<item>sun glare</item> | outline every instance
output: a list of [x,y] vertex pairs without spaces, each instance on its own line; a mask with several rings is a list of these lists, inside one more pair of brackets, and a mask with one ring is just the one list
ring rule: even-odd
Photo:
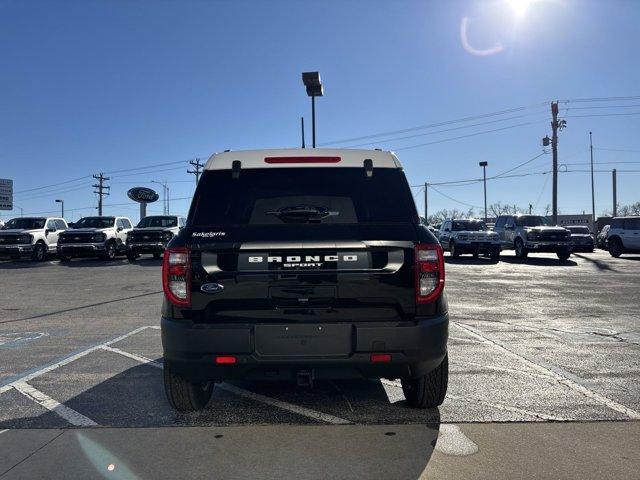
[[517,17],[519,18],[523,17],[526,13],[528,8],[533,0],[506,0],[507,3],[511,8]]

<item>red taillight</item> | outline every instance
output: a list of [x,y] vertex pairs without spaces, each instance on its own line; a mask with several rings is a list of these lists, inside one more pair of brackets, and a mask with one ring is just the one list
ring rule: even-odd
[[190,252],[187,248],[179,247],[177,248],[167,248],[164,254],[162,274],[163,288],[166,297],[172,304],[182,307],[189,307],[191,298],[191,285]]
[[375,353],[370,355],[370,362],[373,363],[387,363],[391,362],[392,357],[391,354],[385,353]]
[[415,246],[415,277],[416,303],[422,304],[431,302],[438,298],[443,291],[445,280],[444,257],[442,247],[436,244],[420,244]]
[[341,157],[329,156],[300,157],[290,156],[292,157],[265,157],[264,162],[270,164],[291,164],[295,163],[300,164],[323,163],[338,163],[341,161]]
[[237,360],[235,356],[216,356],[215,359],[215,363],[218,364],[235,364]]

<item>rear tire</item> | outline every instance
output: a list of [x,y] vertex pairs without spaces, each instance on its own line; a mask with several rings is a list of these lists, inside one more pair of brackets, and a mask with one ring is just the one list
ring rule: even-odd
[[130,263],[134,263],[139,256],[138,254],[132,253],[127,253],[127,258]]
[[489,256],[491,260],[495,261],[499,261],[501,252],[500,251],[498,248],[497,250],[495,250],[491,251]]
[[442,404],[446,394],[448,382],[448,353],[439,366],[434,370],[420,377],[413,379],[401,379],[402,387],[408,405],[415,408],[433,408]]
[[170,405],[174,409],[181,412],[186,412],[200,410],[204,408],[212,396],[214,383],[213,382],[199,383],[193,383],[172,372],[168,365],[164,364],[164,386],[166,395]]
[[455,258],[459,258],[460,254],[455,245],[455,242],[451,241],[450,244],[449,250],[450,250],[451,257]]
[[527,258],[528,252],[522,240],[523,239],[517,238],[514,243],[515,254],[517,258],[523,259]]
[[154,252],[153,254],[153,258],[156,259],[158,259],[162,257],[162,254],[157,252]]
[[616,257],[620,257],[623,251],[623,246],[621,241],[617,238],[613,238],[608,241],[608,249],[611,256]]
[[72,258],[70,255],[66,255],[61,253],[58,255],[61,263],[63,263],[70,262]]
[[567,251],[563,251],[561,252],[557,252],[557,257],[562,261],[567,261],[570,256],[571,252]]

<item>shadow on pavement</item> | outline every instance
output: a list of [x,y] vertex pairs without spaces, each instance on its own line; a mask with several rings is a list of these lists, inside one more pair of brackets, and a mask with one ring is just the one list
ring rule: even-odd
[[[354,423],[345,425],[332,424],[231,392],[217,386],[211,402],[203,411],[190,414],[179,414],[170,409],[164,395],[161,370],[146,364],[128,369],[64,401],[64,405],[91,419],[101,426],[114,428],[68,429],[39,451],[37,455],[13,468],[10,474],[22,478],[95,478],[102,474],[107,478],[188,478],[219,477],[215,472],[225,472],[220,478],[389,478],[418,479],[424,471],[437,444],[440,427],[439,409],[421,411],[404,407],[402,402],[391,404],[380,381],[318,382],[318,387],[311,390],[297,388],[294,384],[234,382],[234,386],[301,407],[335,415]],[[56,428],[50,411],[36,416],[0,420],[0,428]],[[66,393],[83,387],[60,374],[54,382],[33,380],[29,383],[54,398],[61,382]],[[407,416],[415,420],[407,424],[399,420]],[[358,416],[359,410],[366,407],[370,412]],[[389,415],[389,410],[395,410],[398,416]]]
[[474,258],[473,256],[463,257],[454,258],[450,256],[445,256],[444,258],[446,263],[454,264],[467,265],[476,265],[491,264],[495,264],[499,263],[499,260],[493,260],[487,257],[482,257]]
[[614,268],[608,263],[604,261],[584,255],[584,254],[573,253],[573,255],[577,257],[585,260],[594,264],[597,268],[601,270],[605,270],[615,272],[619,271]]
[[556,258],[540,257],[530,256],[524,259],[520,259],[514,256],[501,256],[500,261],[511,264],[519,264],[539,266],[568,267],[578,266],[576,262],[571,260],[562,261]]

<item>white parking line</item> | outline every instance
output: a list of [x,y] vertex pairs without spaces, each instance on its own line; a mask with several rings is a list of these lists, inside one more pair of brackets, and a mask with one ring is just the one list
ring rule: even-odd
[[55,413],[73,425],[84,427],[97,426],[98,424],[92,420],[78,412],[58,402],[39,390],[25,382],[15,382],[10,385],[20,393],[39,404],[45,408]]
[[155,367],[162,368],[162,364],[146,357],[140,356],[139,355],[124,351],[118,348],[112,347],[106,345],[101,347],[101,349],[122,355],[129,358],[145,364],[150,364]]
[[[340,425],[351,424],[351,421],[338,417],[303,407],[283,401],[255,393],[235,386],[227,383],[216,384],[216,388],[230,392],[242,397],[267,404],[310,418],[332,424]],[[163,365],[151,359],[115,348],[106,346],[102,349],[113,352],[152,366],[162,369]]]
[[61,360],[47,365],[43,368],[0,386],[0,394],[4,393],[12,388],[13,384],[20,382],[27,382],[46,373],[72,362],[108,345],[118,342],[150,327],[151,326],[143,326],[123,335],[117,337],[106,342],[91,347]]
[[331,424],[342,425],[354,423],[354,422],[338,417],[313,410],[293,404],[279,400],[242,389],[227,383],[222,383],[216,387],[233,393],[240,396],[264,403],[304,416]]
[[5,430],[0,430],[0,434],[2,434],[10,430],[8,429],[3,429]]
[[487,344],[491,345],[505,353],[518,359],[534,369],[551,377],[557,382],[583,395],[600,403],[613,410],[623,414],[633,419],[640,419],[640,413],[590,389],[581,383],[579,378],[554,365],[544,364],[538,360],[536,360],[525,354],[516,352],[509,346],[487,336],[475,328],[468,325],[453,321],[449,322],[473,337],[480,339]]
[[[447,392],[446,399],[463,401],[469,403],[474,403],[500,410],[516,413],[522,415],[526,415],[550,421],[568,421],[568,419],[550,414],[533,411],[507,405],[499,404],[485,401],[485,400],[468,397],[459,396],[448,393]],[[395,387],[401,389],[401,384],[398,382],[385,379],[381,379],[380,382],[384,385]]]

